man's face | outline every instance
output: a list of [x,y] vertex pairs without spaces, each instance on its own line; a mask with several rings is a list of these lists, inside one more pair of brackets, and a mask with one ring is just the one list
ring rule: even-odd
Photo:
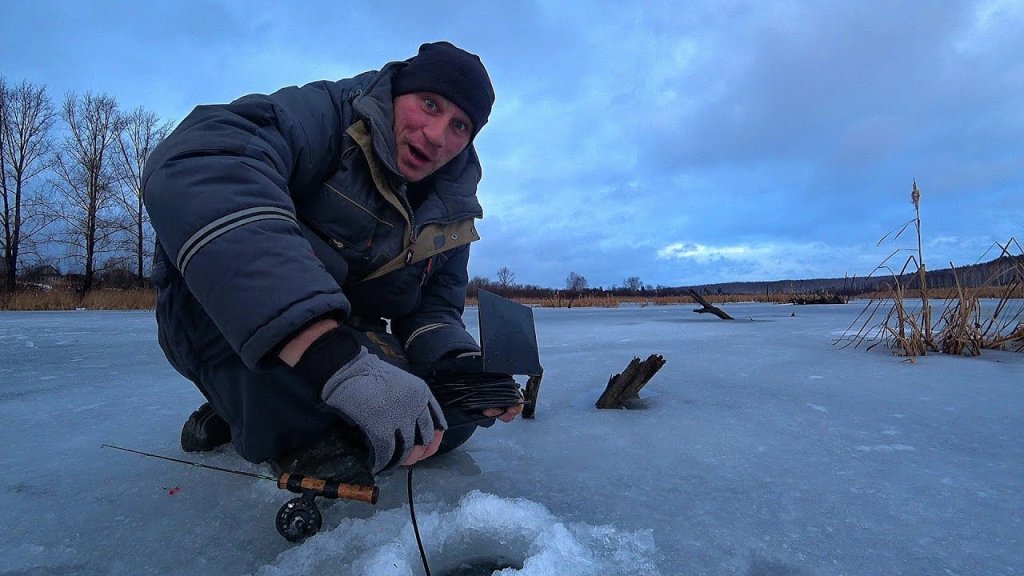
[[459,107],[442,96],[431,92],[416,92],[400,95],[394,99],[394,134],[397,147],[397,162],[400,173],[410,182],[417,182],[427,177],[446,164],[466,148],[472,138],[473,127],[469,118]]

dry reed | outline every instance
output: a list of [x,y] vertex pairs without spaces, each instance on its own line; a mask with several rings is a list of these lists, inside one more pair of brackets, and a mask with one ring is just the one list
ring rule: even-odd
[[[892,277],[891,285],[880,294],[871,295],[869,302],[851,325],[846,335],[836,340],[836,344],[859,346],[869,341],[868,350],[882,343],[886,344],[894,354],[913,357],[937,351],[948,354],[977,356],[985,349],[1024,351],[1024,270],[1014,255],[1024,253],[1016,239],[1012,238],[1004,245],[998,244],[1001,256],[1014,263],[1013,274],[1009,282],[999,278],[1004,272],[997,270],[978,287],[965,287],[951,262],[956,287],[942,291],[928,290],[923,257],[920,214],[920,191],[914,181],[912,199],[916,216],[893,233],[887,234],[878,242],[883,243],[891,234],[895,241],[912,223],[917,231],[917,254],[907,257],[898,275],[887,263],[903,249],[894,250],[871,274],[883,269]],[[943,311],[937,325],[933,325],[931,303],[936,298],[944,298]],[[920,284],[916,290],[908,290],[901,281],[913,269]],[[982,303],[983,298],[997,298],[996,307],[987,315]],[[908,298],[920,297],[921,306],[909,306]]]
[[130,290],[95,290],[88,293],[83,297],[73,290],[60,289],[42,290],[33,289],[0,294],[0,309],[7,310],[39,311],[84,309],[97,310],[140,310],[155,308],[156,294],[155,290],[140,289]]

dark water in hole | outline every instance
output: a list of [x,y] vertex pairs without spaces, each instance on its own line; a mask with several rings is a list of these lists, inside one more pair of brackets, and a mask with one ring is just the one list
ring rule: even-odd
[[435,573],[439,576],[490,576],[493,572],[511,568],[518,570],[522,570],[522,563],[514,561],[508,558],[499,556],[497,557],[483,557],[467,559],[459,562],[454,566],[446,570]]

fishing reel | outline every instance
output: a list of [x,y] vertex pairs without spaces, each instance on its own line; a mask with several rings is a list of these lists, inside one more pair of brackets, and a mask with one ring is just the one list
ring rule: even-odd
[[370,486],[348,484],[330,480],[325,480],[294,474],[284,473],[277,480],[278,487],[302,495],[286,502],[279,510],[275,519],[275,525],[279,534],[291,542],[300,542],[317,533],[322,526],[322,515],[316,502],[316,497],[360,501],[376,505],[379,490],[376,485]]
[[296,543],[302,541],[318,532],[322,526],[322,515],[312,493],[306,493],[299,497],[291,499],[281,506],[276,516],[275,523],[278,533],[290,542]]

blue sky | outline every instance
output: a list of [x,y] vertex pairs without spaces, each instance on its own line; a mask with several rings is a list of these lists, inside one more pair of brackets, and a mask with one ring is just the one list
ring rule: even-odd
[[469,272],[494,279],[500,266],[510,267],[518,282],[560,288],[571,271],[585,276],[591,286],[611,287],[634,275],[651,285],[680,286],[724,281],[789,279],[866,274],[894,250],[916,246],[910,238],[876,247],[879,239],[914,216],[909,192],[915,177],[921,189],[925,259],[930,269],[976,262],[997,242],[1024,238],[1024,27],[1024,3],[1011,1],[709,2],[430,2],[94,1],[7,0],[0,9],[0,72],[11,82],[43,83],[57,101],[68,91],[108,93],[127,108],[143,106],[170,120],[181,120],[193,106],[322,79],[339,79],[414,55],[421,42],[446,39],[482,56],[498,93],[491,120],[476,140],[485,174],[479,193],[485,212]]

